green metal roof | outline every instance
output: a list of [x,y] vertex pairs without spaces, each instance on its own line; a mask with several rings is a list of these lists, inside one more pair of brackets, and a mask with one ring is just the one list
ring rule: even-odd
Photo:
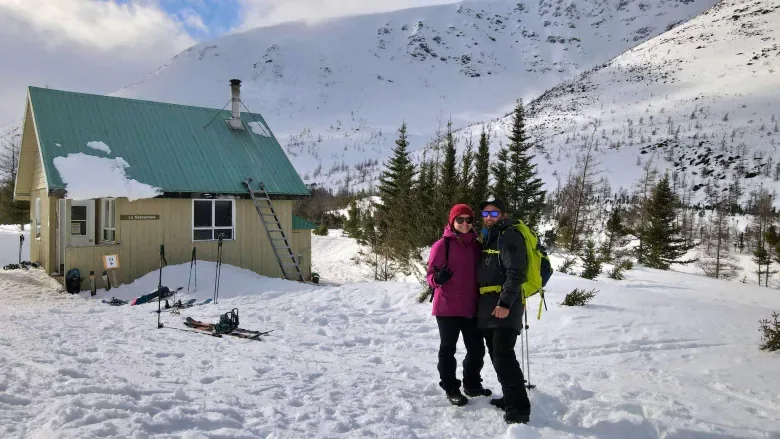
[[316,224],[304,218],[294,215],[293,214],[292,221],[292,230],[310,229],[314,229],[317,227]]
[[[247,130],[233,130],[224,122],[231,117],[231,111],[30,87],[29,93],[38,132],[42,156],[50,190],[66,188],[53,162],[55,157],[79,152],[100,157],[122,157],[130,166],[125,170],[128,177],[161,189],[165,192],[246,194],[247,190],[242,183],[247,177],[252,178],[254,189],[261,180],[270,194],[308,196],[309,192],[262,116],[241,111],[241,119]],[[89,141],[102,141],[112,150],[109,155],[86,146]],[[248,125],[257,120],[264,125],[270,136],[258,135]]]

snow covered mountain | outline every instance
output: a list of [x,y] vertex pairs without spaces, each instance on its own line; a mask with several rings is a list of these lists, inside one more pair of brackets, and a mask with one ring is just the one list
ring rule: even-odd
[[408,123],[412,150],[421,150],[450,116],[456,128],[503,116],[520,96],[527,100],[610,59],[698,15],[715,4],[717,0],[620,0],[591,0],[522,2],[505,0],[487,0],[419,8],[362,16],[341,18],[314,25],[295,23],[257,29],[224,37],[192,47],[143,80],[119,91],[114,95],[222,108],[229,100],[228,79],[242,78],[242,97],[248,109],[263,114],[305,180],[340,187],[349,183],[355,188],[373,181],[390,151],[402,121]]
[[[539,160],[541,175],[555,188],[557,176],[565,181],[566,174],[588,142],[593,141],[614,191],[620,186],[629,189],[641,171],[641,165],[652,157],[658,167],[677,174],[678,181],[685,180],[702,199],[705,185],[714,184],[722,192],[734,179],[744,183],[745,193],[760,185],[780,189],[780,156],[777,152],[780,133],[780,0],[737,1],[724,0],[698,17],[636,47],[607,63],[598,66],[543,93],[528,105],[530,131],[545,149],[544,157]],[[506,136],[510,120],[506,117],[493,125]]]

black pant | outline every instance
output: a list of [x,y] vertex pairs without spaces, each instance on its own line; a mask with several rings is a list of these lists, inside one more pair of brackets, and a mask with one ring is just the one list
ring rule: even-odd
[[530,403],[525,385],[524,376],[516,357],[515,348],[518,332],[511,328],[492,328],[483,330],[489,354],[502,389],[506,411],[518,411],[525,414],[530,414]]
[[484,365],[485,345],[481,332],[478,328],[476,318],[458,317],[436,317],[440,335],[440,346],[438,356],[438,369],[440,377],[440,385],[447,393],[460,388],[461,382],[456,377],[457,362],[455,358],[456,346],[460,333],[463,332],[463,340],[467,351],[463,363],[463,383],[464,389],[481,389],[481,371]]

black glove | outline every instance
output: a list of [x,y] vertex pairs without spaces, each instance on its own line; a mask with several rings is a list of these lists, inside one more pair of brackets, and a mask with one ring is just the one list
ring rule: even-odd
[[453,272],[446,267],[444,267],[437,271],[434,275],[433,279],[437,285],[444,285],[448,281],[449,281],[453,274]]

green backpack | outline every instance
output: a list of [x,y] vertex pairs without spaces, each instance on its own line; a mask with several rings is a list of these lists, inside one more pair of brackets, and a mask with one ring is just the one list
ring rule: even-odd
[[[523,294],[522,299],[524,305],[526,303],[526,299],[540,292],[541,299],[538,319],[541,315],[541,308],[544,301],[544,292],[542,289],[548,282],[553,273],[551,263],[545,247],[540,244],[537,234],[533,231],[521,220],[516,220],[514,226],[517,231],[522,234],[526,245],[528,268],[526,281],[521,286]],[[498,246],[500,250],[501,243],[499,238]],[[546,310],[546,303],[544,303],[545,308]]]

